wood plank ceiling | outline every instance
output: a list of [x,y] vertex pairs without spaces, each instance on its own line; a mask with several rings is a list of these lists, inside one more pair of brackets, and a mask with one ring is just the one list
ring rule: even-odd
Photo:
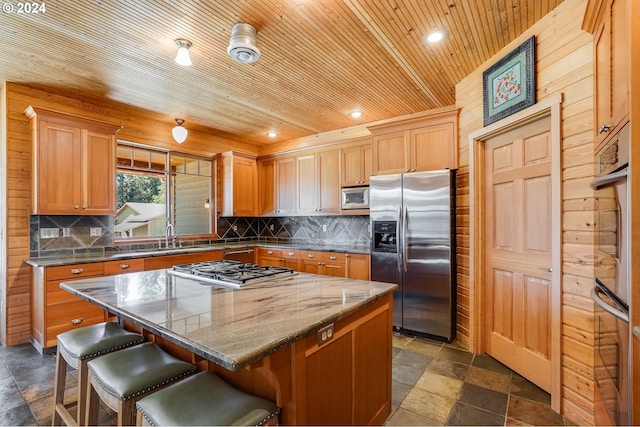
[[[40,13],[17,13],[18,2],[12,2],[13,11],[0,16],[0,79],[87,98],[103,97],[167,115],[167,120],[186,118],[185,126],[196,124],[213,128],[223,135],[259,145],[281,141],[455,104],[454,85],[555,7],[563,0],[283,0],[153,1],[46,0]],[[226,53],[233,24],[245,21],[256,28],[261,58],[251,65],[234,62]],[[186,38],[194,44],[190,51],[193,65],[185,68],[174,62],[177,38]],[[424,45],[421,36],[433,28],[445,28],[449,37],[438,45]],[[347,115],[356,108],[364,114],[357,121]],[[274,129],[280,136],[270,139],[265,134]]]

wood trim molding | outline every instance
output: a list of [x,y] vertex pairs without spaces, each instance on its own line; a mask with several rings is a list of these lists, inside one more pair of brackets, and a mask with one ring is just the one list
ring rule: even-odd
[[552,182],[552,231],[551,318],[551,407],[560,413],[562,396],[561,367],[562,288],[562,181],[561,148],[562,144],[561,121],[562,94],[557,94],[543,100],[535,105],[469,134],[469,194],[471,202],[469,215],[470,221],[470,244],[473,254],[470,258],[470,306],[473,311],[473,326],[470,330],[470,350],[476,353],[485,353],[484,323],[484,308],[485,295],[483,283],[484,273],[484,250],[485,238],[484,233],[485,211],[483,204],[485,190],[483,186],[484,168],[483,151],[485,141],[494,136],[518,127],[545,116],[550,116],[551,124],[552,156],[551,176]]

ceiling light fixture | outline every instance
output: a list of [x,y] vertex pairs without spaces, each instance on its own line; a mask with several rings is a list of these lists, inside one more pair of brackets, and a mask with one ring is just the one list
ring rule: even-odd
[[266,135],[272,138],[276,137],[277,136],[278,136],[277,132],[273,131],[269,131]]
[[227,52],[232,59],[241,63],[252,63],[258,60],[260,56],[260,51],[257,46],[256,37],[257,33],[254,27],[247,23],[238,23],[233,26],[229,45],[227,49]]
[[172,130],[172,134],[175,141],[179,144],[180,144],[186,140],[188,133],[187,129],[182,126],[183,122],[184,124],[184,119],[175,119],[176,123],[177,121],[177,126],[175,126]]
[[191,66],[192,62],[190,56],[189,50],[192,46],[192,43],[190,41],[183,39],[179,39],[175,40],[176,45],[177,43],[178,49],[177,54],[175,58],[175,62],[180,65],[185,66]]
[[349,115],[353,118],[359,118],[361,117],[363,113],[362,112],[358,110],[355,110],[349,113]]
[[422,39],[423,43],[427,43],[432,44],[437,43],[445,39],[447,35],[446,31],[441,29],[436,29],[424,35]]

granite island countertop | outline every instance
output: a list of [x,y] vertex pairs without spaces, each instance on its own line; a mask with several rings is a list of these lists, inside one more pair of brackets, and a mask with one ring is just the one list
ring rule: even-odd
[[163,269],[143,272],[65,282],[61,283],[60,287],[121,317],[230,370],[239,370],[323,327],[356,312],[395,290],[398,286],[393,284],[302,273],[250,285],[237,289],[175,276]]
[[194,246],[187,246],[180,248],[158,249],[135,251],[111,251],[89,252],[47,257],[34,257],[26,259],[26,263],[34,267],[46,267],[59,266],[83,263],[101,262],[127,259],[155,257],[189,253],[221,250],[245,247],[264,247],[288,249],[318,251],[363,254],[370,254],[370,246],[361,244],[347,245],[342,245],[322,243],[305,243],[295,242],[285,243],[257,241],[228,242]]

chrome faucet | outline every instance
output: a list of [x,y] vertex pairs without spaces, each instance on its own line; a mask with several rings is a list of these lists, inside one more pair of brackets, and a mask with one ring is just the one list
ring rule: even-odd
[[169,243],[171,237],[172,248],[173,247],[175,248],[176,237],[175,234],[175,229],[172,223],[168,222],[167,223],[167,224],[165,232],[165,248],[169,248]]

